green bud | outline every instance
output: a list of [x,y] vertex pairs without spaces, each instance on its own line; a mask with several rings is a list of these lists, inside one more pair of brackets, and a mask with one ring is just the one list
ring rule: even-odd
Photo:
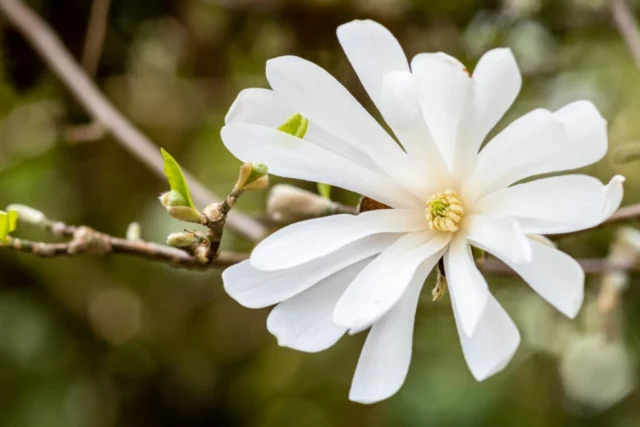
[[174,206],[187,206],[188,208],[188,203],[186,199],[179,193],[175,191],[170,191],[161,195],[159,199],[163,205],[168,208]]
[[285,123],[278,127],[278,130],[299,138],[303,138],[306,134],[308,126],[308,120],[300,114],[296,113],[287,119]]
[[185,248],[190,247],[200,242],[200,238],[196,234],[189,232],[178,232],[170,234],[167,238],[167,245],[180,248]]

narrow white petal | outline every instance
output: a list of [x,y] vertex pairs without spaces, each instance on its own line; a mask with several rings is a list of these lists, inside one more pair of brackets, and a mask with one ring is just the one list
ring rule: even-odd
[[379,107],[385,119],[413,161],[425,177],[425,183],[438,184],[446,188],[449,173],[443,157],[429,130],[422,114],[419,98],[419,86],[417,77],[409,72],[398,71],[386,74],[384,78],[381,98],[379,102]]
[[622,201],[624,193],[623,188],[623,184],[626,178],[620,175],[615,175],[605,187],[604,191],[605,193],[605,205],[604,212],[602,216],[602,221],[603,221],[610,217],[619,207]]
[[513,262],[503,257],[498,256],[526,281],[536,292],[565,315],[570,318],[575,318],[582,304],[584,296],[585,274],[579,263],[568,255],[554,248],[531,239],[532,251],[532,261],[527,263]]
[[529,234],[555,234],[575,231],[593,227],[602,221],[606,208],[607,202],[606,198],[608,193],[600,181],[592,177],[584,175],[567,175],[541,179],[499,190],[479,200],[476,206],[476,212],[480,214],[516,218],[525,232]]
[[[276,129],[286,122],[296,111],[285,103],[273,90],[261,88],[252,88],[241,91],[232,105],[225,119],[225,124],[238,123],[256,124]],[[380,167],[375,164],[366,153],[351,146],[312,122],[309,122],[304,139],[374,172],[381,172]]]
[[467,102],[472,81],[463,65],[454,58],[442,53],[420,54],[415,56],[411,63],[412,72],[417,76],[420,86],[420,104],[428,127],[450,170],[453,169],[454,158],[457,151],[459,125]]
[[464,235],[458,233],[452,240],[444,258],[446,276],[451,298],[457,310],[459,321],[465,334],[470,337],[478,325],[490,295],[487,283],[475,264],[470,247]]
[[337,36],[346,55],[368,94],[377,105],[381,94],[384,74],[394,71],[409,71],[408,61],[400,44],[390,31],[378,23],[370,20],[356,20],[339,26],[337,30]]
[[504,217],[497,217],[478,215],[472,215],[464,218],[464,232],[468,240],[475,246],[501,258],[506,258],[516,262],[529,262],[532,256],[530,243],[525,234],[521,229],[516,220]]
[[414,210],[387,209],[365,212],[359,215],[336,215],[304,221],[290,225],[269,236],[257,245],[251,256],[251,264],[255,267],[262,270],[278,270],[296,266],[328,254],[350,243],[370,235],[387,232],[402,233],[423,230],[428,227],[422,211]]
[[409,233],[394,243],[364,269],[349,286],[336,305],[334,316],[334,322],[354,330],[361,330],[374,323],[392,308],[401,298],[419,266],[424,262],[433,268],[440,258],[445,247],[451,238],[449,233],[435,233],[428,231]]
[[472,75],[473,83],[473,97],[474,113],[473,117],[474,133],[474,142],[476,146],[476,153],[481,143],[489,132],[498,122],[514,102],[521,88],[522,78],[518,66],[511,50],[507,48],[489,50],[479,61]]
[[553,113],[542,109],[537,109],[523,116],[512,123],[488,143],[478,156],[475,170],[467,184],[464,193],[480,197],[497,189],[506,187],[524,178],[544,173],[556,171],[550,161],[560,151],[568,144],[564,125]]
[[314,123],[351,145],[369,154],[372,160],[377,164],[390,176],[415,192],[412,188],[418,180],[419,175],[407,156],[393,139],[347,90],[332,76],[320,67],[310,62],[294,56],[287,56],[268,60],[266,74],[271,87],[297,111]]
[[267,328],[277,339],[279,345],[307,352],[317,352],[329,348],[343,336],[347,328],[335,324],[332,319],[333,310],[339,298],[349,284],[362,270],[371,259],[367,259],[354,264],[341,270],[319,282],[314,286],[287,300],[280,303],[272,310],[267,320]]
[[474,70],[472,77],[472,86],[460,130],[459,150],[456,157],[456,174],[464,173],[473,167],[480,146],[489,132],[498,122],[513,103],[521,88],[522,78],[516,61],[510,49],[506,48],[492,49],[484,54]]
[[564,125],[568,140],[568,144],[564,146],[564,150],[560,151],[554,156],[548,159],[550,169],[554,171],[569,170],[583,167],[596,162],[604,157],[608,149],[607,124],[606,120],[602,117],[597,109],[591,102],[583,100],[571,103],[558,110],[554,114]]
[[277,98],[276,94],[271,89],[257,88],[249,88],[241,91],[236,98],[229,110],[225,118],[225,124],[236,123],[251,123],[276,128],[283,124],[289,117],[295,113],[289,106]]
[[472,336],[466,333],[461,321],[462,313],[452,294],[451,299],[457,328],[464,356],[474,378],[478,381],[482,381],[504,369],[515,353],[520,342],[520,335],[516,326],[509,316],[492,295],[488,295],[488,300],[479,318],[477,326]]
[[402,298],[384,317],[374,324],[369,333],[359,359],[349,395],[350,400],[366,404],[374,403],[387,398],[396,393],[402,385],[408,372],[411,359],[413,334],[416,309],[418,304],[420,292],[424,283],[424,279],[432,268],[431,264],[425,261],[416,271],[412,280]]
[[269,306],[288,299],[304,291],[330,275],[350,265],[381,252],[400,237],[396,234],[376,234],[351,243],[327,255],[295,267],[287,269],[271,271],[264,271],[256,269],[248,260],[225,269],[222,275],[225,290],[231,297],[244,306],[251,308],[260,308]]
[[239,159],[246,162],[260,162],[267,165],[271,174],[285,177],[325,183],[347,189],[367,196],[393,207],[422,206],[423,202],[390,179],[366,169],[340,156],[323,149],[312,143],[277,130],[263,126],[244,123],[232,123],[223,128],[221,134],[225,146]]

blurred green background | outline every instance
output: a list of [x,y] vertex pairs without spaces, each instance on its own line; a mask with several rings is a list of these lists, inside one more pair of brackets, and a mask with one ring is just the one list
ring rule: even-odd
[[[419,310],[412,366],[403,389],[392,399],[370,407],[348,402],[348,389],[365,334],[346,338],[333,348],[316,355],[280,348],[264,326],[268,310],[245,310],[223,292],[219,271],[189,272],[123,256],[107,258],[86,257],[45,260],[0,249],[0,425],[14,427],[205,426],[538,426],[581,425],[640,426],[640,393],[636,388],[636,361],[640,352],[640,282],[633,279],[617,310],[617,338],[606,342],[601,339],[602,322],[594,300],[601,278],[589,275],[585,306],[577,321],[564,320],[516,278],[490,277],[491,287],[521,328],[524,343],[506,371],[482,383],[475,383],[463,360],[448,300],[431,303],[427,290]],[[471,68],[487,48],[511,46],[525,76],[522,94],[500,126],[534,107],[557,108],[575,99],[592,99],[609,122],[611,151],[607,158],[585,171],[607,181],[615,172],[627,176],[625,204],[640,201],[640,163],[616,165],[610,160],[615,146],[640,139],[640,75],[612,23],[606,0],[113,0],[96,81],[112,101],[145,133],[174,156],[216,193],[223,194],[233,185],[240,163],[223,148],[219,135],[225,113],[240,89],[265,86],[264,61],[283,54],[296,54],[320,64],[344,83],[369,109],[371,105],[338,45],[334,30],[340,24],[356,18],[372,18],[391,28],[410,56],[424,51],[445,51],[462,59]],[[88,123],[87,115],[21,37],[0,16],[0,206],[23,202],[71,224],[85,224],[121,236],[131,221],[139,221],[145,239],[161,241],[184,225],[170,218],[155,198],[168,187],[108,136],[93,142],[70,143],[65,136],[68,125]],[[51,24],[78,59],[82,54],[91,0],[33,0],[28,3]],[[560,247],[577,257],[606,257],[615,230],[606,229],[563,240]],[[245,211],[263,216],[267,191],[245,195],[238,206]],[[252,244],[227,231],[222,247],[248,251]],[[25,226],[18,235],[38,239],[50,238]],[[333,191],[338,200],[354,204],[358,196]],[[314,184],[298,182],[300,186],[314,190]]]

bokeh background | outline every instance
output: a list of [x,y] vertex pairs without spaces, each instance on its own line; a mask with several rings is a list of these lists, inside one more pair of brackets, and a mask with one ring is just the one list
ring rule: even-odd
[[[268,310],[245,310],[223,292],[219,271],[190,272],[123,256],[105,258],[85,257],[45,260],[0,249],[0,425],[11,427],[211,426],[540,426],[581,425],[640,426],[640,396],[636,363],[640,350],[640,281],[633,278],[614,311],[613,331],[603,338],[603,321],[597,302],[602,276],[588,276],[586,305],[576,321],[564,320],[515,277],[490,277],[491,287],[521,328],[524,341],[511,365],[501,374],[477,384],[464,364],[447,298],[434,304],[426,291],[418,312],[412,366],[403,389],[392,399],[369,407],[347,401],[348,389],[365,334],[346,338],[333,348],[318,354],[305,354],[279,347],[264,325]],[[212,190],[222,195],[233,185],[240,163],[224,149],[219,136],[225,113],[240,89],[265,86],[264,61],[277,55],[294,54],[315,61],[341,80],[368,108],[372,106],[339,47],[334,30],[340,24],[356,18],[374,18],[389,27],[410,54],[443,50],[462,59],[471,68],[486,49],[511,46],[525,76],[522,94],[500,126],[534,107],[556,108],[577,99],[592,99],[609,122],[611,154],[585,171],[607,181],[616,172],[627,176],[625,203],[640,202],[640,163],[615,164],[612,159],[615,147],[640,139],[640,74],[612,22],[607,0],[113,0],[96,81],[118,108],[147,135],[170,152]],[[131,221],[140,222],[145,239],[161,241],[184,225],[168,217],[156,198],[168,186],[108,136],[90,142],[69,141],[67,129],[90,119],[22,38],[0,16],[0,206],[20,202],[43,210],[48,216],[122,236]],[[27,2],[50,23],[78,59],[82,56],[91,0],[34,0]],[[604,229],[565,239],[559,246],[577,257],[606,257],[616,230]],[[244,196],[238,207],[259,216],[264,215],[267,191]],[[227,231],[222,247],[248,251],[252,244]],[[51,238],[25,226],[17,235],[38,239]],[[358,196],[334,190],[335,199],[354,204]],[[294,183],[315,192],[315,183]]]

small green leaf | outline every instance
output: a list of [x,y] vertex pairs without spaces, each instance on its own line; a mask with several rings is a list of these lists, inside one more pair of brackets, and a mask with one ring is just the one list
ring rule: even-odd
[[308,126],[308,120],[300,114],[296,113],[287,119],[285,123],[278,127],[278,130],[289,134],[299,138],[303,138],[306,134]]
[[164,159],[164,169],[170,185],[171,190],[176,192],[183,198],[185,202],[184,206],[194,208],[194,206],[186,180],[179,165],[171,155],[163,149],[160,150]]
[[640,142],[632,142],[630,143],[626,143],[618,147],[614,152],[612,161],[616,164],[623,164],[631,162],[640,159]]
[[9,223],[9,216],[6,212],[2,211],[0,211],[0,240],[5,240],[7,237],[9,233],[10,224]]
[[8,233],[11,233],[16,230],[17,226],[18,218],[18,212],[14,210],[10,210],[7,212],[8,228]]
[[332,187],[331,185],[322,183],[317,183],[317,185],[318,193],[324,198],[328,200],[330,199],[330,198]]

